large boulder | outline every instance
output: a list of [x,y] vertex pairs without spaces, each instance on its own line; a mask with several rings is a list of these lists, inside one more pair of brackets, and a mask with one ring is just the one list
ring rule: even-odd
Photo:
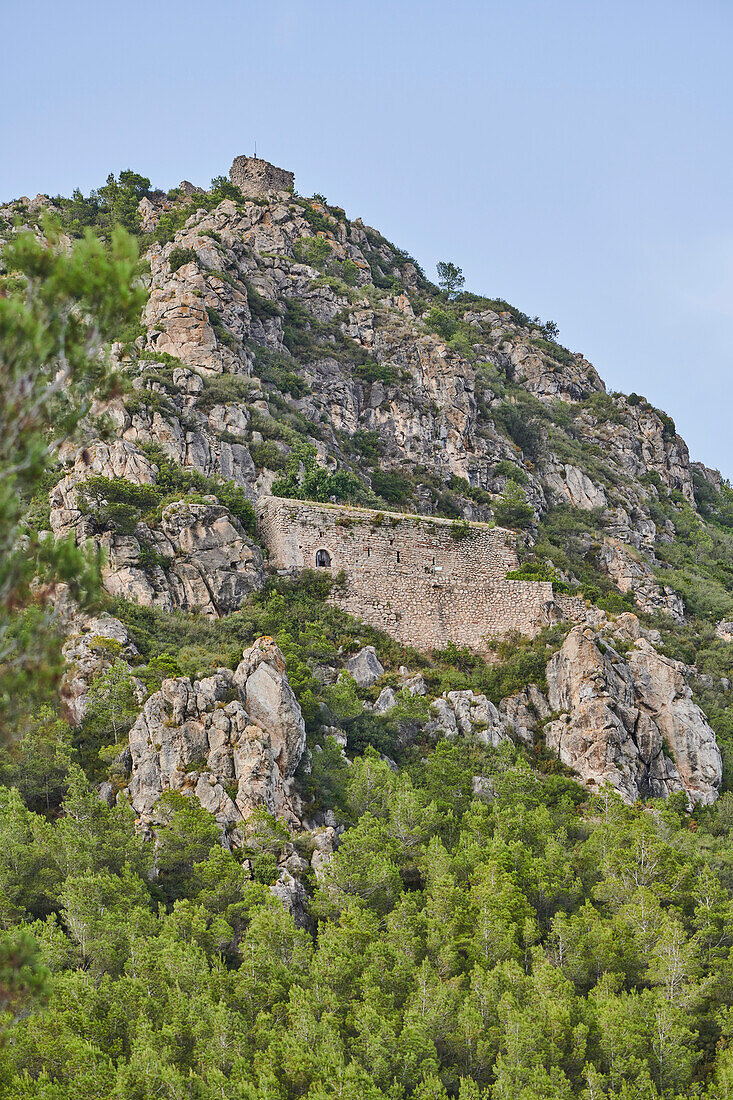
[[305,728],[300,708],[287,679],[284,659],[277,645],[268,637],[259,638],[249,649],[244,651],[243,658],[234,674],[234,681],[239,686],[248,712],[254,722],[268,731],[273,753],[283,777],[291,777],[299,762],[305,747]]
[[164,681],[160,690],[148,699],[130,733],[132,772],[127,792],[142,824],[156,823],[156,803],[165,790],[175,790],[196,798],[215,816],[223,830],[236,844],[242,833],[237,827],[257,808],[263,808],[292,824],[298,824],[299,805],[290,780],[305,747],[305,728],[300,709],[288,683],[283,655],[270,639],[261,639],[245,652],[236,672],[222,668],[200,682],[181,677]]
[[360,687],[368,687],[375,683],[384,672],[384,668],[378,659],[375,648],[368,644],[345,662],[346,669]]
[[501,700],[498,711],[512,739],[531,747],[534,744],[536,733],[542,721],[548,718],[551,713],[548,701],[535,684],[529,684],[523,691]]
[[[598,789],[607,782],[629,802],[645,797],[667,797],[675,791],[685,790],[691,802],[708,803],[716,798],[722,775],[721,757],[713,733],[684,679],[683,666],[657,654],[646,637],[636,638],[627,659],[613,646],[613,636],[604,637],[587,627],[575,627],[547,666],[549,707],[560,716],[544,726],[547,744],[587,787]],[[628,624],[624,621],[623,636],[628,643]]]

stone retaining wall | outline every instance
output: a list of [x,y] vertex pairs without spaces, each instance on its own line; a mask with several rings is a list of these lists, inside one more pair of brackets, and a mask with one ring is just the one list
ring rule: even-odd
[[445,646],[448,642],[485,652],[488,638],[515,630],[529,636],[562,617],[583,618],[584,601],[570,597],[553,597],[552,583],[506,580],[506,572],[519,567],[512,532],[482,524],[456,524],[447,520],[269,497],[261,499],[257,506],[260,533],[269,553],[270,564],[282,570],[324,567],[332,574],[345,573],[346,589],[333,598],[339,606],[373,626],[381,628],[401,642],[423,650]]

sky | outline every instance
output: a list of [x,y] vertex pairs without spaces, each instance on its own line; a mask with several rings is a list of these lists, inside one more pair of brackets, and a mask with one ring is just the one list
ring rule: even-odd
[[673,417],[693,456],[733,478],[733,63],[733,0],[614,0],[358,0],[195,0],[128,0],[123,4],[39,1],[4,6],[0,135],[0,202],[24,195],[88,192],[113,172],[132,167],[166,190],[185,178],[205,187],[241,153],[257,154],[294,172],[299,193],[322,193],[411,253],[433,280],[438,259],[461,265],[470,291],[506,299],[526,313],[558,323],[561,342],[592,360],[609,389],[642,394]]

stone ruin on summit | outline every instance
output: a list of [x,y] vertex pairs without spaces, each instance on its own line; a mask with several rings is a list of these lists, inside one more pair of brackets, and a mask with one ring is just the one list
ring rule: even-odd
[[229,173],[231,182],[247,197],[256,198],[285,192],[292,194],[294,187],[294,173],[277,167],[260,158],[242,155],[235,158]]

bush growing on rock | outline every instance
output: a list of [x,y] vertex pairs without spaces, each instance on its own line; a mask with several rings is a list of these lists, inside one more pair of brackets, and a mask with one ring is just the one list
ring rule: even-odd
[[168,259],[169,265],[172,273],[176,272],[181,267],[192,262],[196,262],[197,258],[196,252],[190,248],[175,247],[171,252]]

